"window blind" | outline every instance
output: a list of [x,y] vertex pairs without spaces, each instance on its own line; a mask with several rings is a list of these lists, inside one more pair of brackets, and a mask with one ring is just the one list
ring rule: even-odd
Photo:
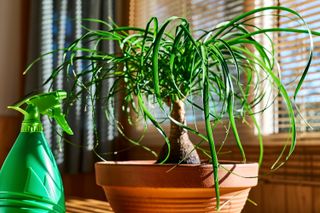
[[[295,103],[297,107],[296,111],[297,117],[297,130],[301,133],[314,133],[320,130],[320,74],[318,71],[320,68],[320,37],[313,37],[314,43],[314,47],[313,60],[309,72],[301,89],[296,99]],[[290,96],[293,97],[299,77],[303,71],[303,69],[307,62],[308,51],[310,52],[308,35],[299,35],[292,33],[279,33],[277,43],[280,54],[278,55],[281,69],[282,69],[281,75],[282,79],[285,84]],[[293,0],[279,0],[279,4],[293,9],[299,12],[308,24],[310,29],[320,31],[320,1],[316,0],[301,0],[297,1]],[[281,100],[278,100],[278,107],[275,112],[278,116],[274,125],[278,127],[278,132],[287,132],[290,126],[288,115]],[[289,14],[283,13],[281,17],[278,19],[280,27],[297,27],[303,30],[303,26],[294,19],[285,16]]]
[[130,0],[130,14],[129,23],[131,26],[144,27],[149,19],[154,16],[158,18],[161,24],[167,17],[173,16],[188,17],[190,11],[187,10],[188,5],[190,4],[190,0],[178,0],[174,1],[170,0],[157,0],[153,1],[145,0]]
[[[258,7],[276,5],[288,7],[298,11],[304,18],[312,30],[320,30],[320,1],[316,0],[274,0],[270,1],[264,0],[180,0],[173,1],[167,0],[156,0],[152,1],[144,0],[130,0],[130,25],[144,27],[148,20],[153,16],[158,17],[160,23],[168,17],[175,15],[184,17],[188,19],[195,34],[197,29],[208,29],[223,21],[228,20],[244,12]],[[297,128],[299,135],[303,135],[317,132],[320,128],[320,73],[316,71],[320,69],[320,38],[314,36],[314,55],[309,74],[308,74],[295,102],[296,106],[297,124]],[[277,59],[281,69],[281,76],[291,97],[293,96],[298,80],[307,62],[307,55],[309,51],[308,35],[300,35],[292,33],[276,33],[271,35],[276,44],[279,54]],[[260,118],[262,129],[267,133],[278,133],[287,132],[290,127],[289,119],[283,101],[279,98],[277,98],[273,107],[267,110],[265,114],[270,113]],[[254,24],[266,27],[278,26],[283,27],[297,27],[302,29],[304,27],[297,20],[291,17],[287,17],[288,14],[281,12],[280,17],[265,16],[268,18],[257,19]]]
[[[52,29],[53,21],[53,11],[54,5],[52,0],[43,0],[41,3],[41,46],[40,50],[41,54],[43,54],[52,51],[53,47],[53,27]],[[51,57],[44,57],[41,64],[41,72],[40,80],[39,84],[44,84],[46,78],[47,80],[50,76],[50,72],[53,68],[53,58]],[[51,123],[47,117],[43,117],[42,120],[45,135],[48,140],[48,142],[51,146],[53,145],[52,140],[53,138],[52,133],[53,135]],[[49,90],[49,85],[45,85],[43,89],[45,91]],[[60,159],[57,159],[58,163],[62,163]]]
[[187,18],[191,24],[193,30],[204,29],[210,29],[218,23],[228,20],[240,14],[244,11],[244,0],[173,0],[156,0],[152,1],[146,0],[130,0],[130,17],[129,21],[130,25],[141,27],[144,27],[149,19],[154,16],[158,18],[160,23],[170,16],[178,16]]
[[[160,25],[166,19],[172,16],[177,16],[187,18],[194,35],[196,37],[201,34],[200,29],[207,30],[211,29],[219,23],[229,20],[244,12],[246,5],[244,4],[244,0],[171,0],[130,0],[130,13],[129,24],[132,26],[145,27],[150,18],[154,16],[158,18]],[[188,122],[194,122],[202,119],[203,116],[203,112],[196,109],[192,109],[191,105],[186,104],[186,113]],[[149,103],[149,110],[160,119],[162,114],[159,109],[153,108],[152,103]],[[200,106],[202,105],[202,97],[190,97]]]
[[[49,120],[45,115],[43,118],[43,124],[46,136],[59,166],[66,171],[73,173],[81,171],[91,171],[95,157],[92,150],[94,149],[100,153],[113,153],[113,141],[116,136],[116,130],[113,124],[106,121],[104,113],[104,109],[98,101],[92,100],[89,95],[84,95],[73,103],[67,117],[69,123],[74,132],[73,136],[63,137],[73,143],[64,143],[61,137],[62,133],[61,129],[53,120]],[[96,23],[83,21],[83,18],[98,18],[106,20],[115,18],[115,0],[98,1],[92,0],[63,0],[59,1],[49,0],[41,0],[41,5],[32,2],[31,14],[35,14],[40,13],[39,20],[35,19],[31,26],[36,29],[34,34],[38,35],[40,39],[31,39],[30,48],[33,58],[30,57],[30,63],[42,54],[66,47],[76,38],[80,37],[84,32],[82,25],[94,29],[100,29],[104,27]],[[52,73],[53,68],[61,64],[64,54],[61,50],[43,57],[37,68],[37,72],[33,72],[33,76],[30,76],[26,82],[27,92],[43,90],[44,91],[62,89],[68,91],[72,85],[72,77],[70,77],[70,70],[65,70],[59,73],[54,80],[51,85],[48,84],[43,87],[43,83],[49,78]],[[101,47],[101,51],[108,52],[114,52],[114,43],[104,43]],[[75,64],[73,71],[79,72],[84,68],[85,64],[80,62]],[[94,88],[89,92],[94,92],[98,89],[103,92],[106,87],[110,86],[110,82],[105,82],[100,88]],[[98,147],[95,146],[98,138],[102,145]],[[90,79],[90,76],[84,76],[83,80]],[[110,154],[105,157],[109,159],[114,156]],[[96,117],[97,123],[93,123]]]

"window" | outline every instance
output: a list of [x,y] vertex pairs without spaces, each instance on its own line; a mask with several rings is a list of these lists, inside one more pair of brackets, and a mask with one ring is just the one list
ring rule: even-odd
[[[83,26],[94,28],[102,28],[102,26],[84,21],[83,18],[97,18],[107,20],[111,18],[115,19],[115,0],[96,1],[76,0],[63,0],[59,1],[49,0],[41,0],[40,3],[35,1],[31,1],[31,24],[30,37],[32,38],[29,45],[30,49],[30,63],[42,54],[65,48],[72,41],[84,33]],[[93,170],[93,163],[95,157],[92,151],[95,148],[102,152],[112,152],[112,142],[116,136],[116,130],[113,124],[107,122],[104,116],[104,109],[99,105],[99,101],[94,102],[86,95],[84,95],[73,104],[68,117],[68,121],[74,132],[73,136],[67,137],[73,144],[63,142],[60,136],[62,132],[55,122],[50,121],[45,117],[43,120],[45,134],[50,144],[58,164],[68,172],[85,172]],[[72,86],[72,82],[65,72],[60,72],[50,88],[49,84],[43,86],[43,83],[49,78],[52,73],[53,68],[60,64],[63,58],[63,51],[57,51],[42,58],[41,62],[33,69],[38,69],[34,72],[28,72],[26,83],[26,91],[29,92],[34,90],[38,91],[41,89],[44,91],[61,89],[68,90]],[[114,51],[114,44],[105,44],[100,48],[108,52]],[[93,122],[94,116],[92,110],[95,105],[97,120],[96,128],[98,133],[95,132],[95,127]],[[81,63],[74,64],[77,72],[85,65]],[[97,148],[95,144],[97,136],[103,143]],[[110,86],[109,82],[105,82],[99,89],[103,90],[106,87]]]
[[171,16],[179,16],[187,18],[190,22],[194,30],[203,29],[207,29],[211,28],[222,21],[228,20],[240,14],[244,11],[244,0],[174,0],[176,1],[168,0],[157,0],[153,1],[143,0],[131,0],[130,11],[130,25],[139,26],[145,26],[146,22],[153,16],[158,16],[159,22],[163,22],[167,18]]
[[[314,54],[309,73],[296,99],[297,110],[297,114],[300,113],[305,120],[302,119],[301,116],[297,116],[297,130],[301,133],[314,133],[320,130],[320,75],[319,71],[320,65],[320,37],[313,37],[314,41]],[[285,82],[290,95],[292,98],[297,82],[297,76],[301,75],[303,68],[307,62],[306,54],[310,51],[308,35],[300,35],[284,33],[280,33],[278,38],[278,47],[281,52],[279,56],[279,60],[282,71],[283,69],[282,76],[284,82]],[[288,0],[280,0],[279,4],[296,10],[301,14],[312,30],[320,30],[320,1],[316,0],[302,0],[298,1]],[[289,121],[288,120],[288,115],[284,112],[282,103],[279,100],[278,117],[275,121],[280,133],[288,130]],[[282,27],[295,26],[299,26],[296,20],[291,20],[283,16],[279,20],[278,25]]]
[[[185,17],[189,20],[194,30],[201,29],[207,29],[224,20],[228,20],[245,11],[263,6],[279,5],[288,7],[298,11],[313,30],[320,30],[320,1],[316,0],[276,0],[272,1],[268,0],[166,0],[156,0],[152,1],[144,0],[130,0],[130,25],[143,27],[151,16],[157,16],[160,22],[173,15]],[[314,56],[309,73],[296,99],[297,128],[300,139],[318,138],[317,132],[320,128],[320,75],[318,71],[320,67],[320,37],[314,38],[315,49]],[[307,62],[306,54],[309,50],[308,35],[299,35],[292,33],[278,33],[271,35],[276,44],[276,48],[281,51],[277,59],[282,71],[281,76],[292,98],[299,75],[303,72],[303,68]],[[265,134],[271,136],[272,139],[281,140],[288,137],[287,133],[289,129],[289,119],[283,103],[281,99],[275,97],[274,105],[267,110],[268,115],[260,118],[261,124]],[[264,26],[275,26],[286,27],[299,26],[297,20],[286,17],[287,14],[283,13],[280,18],[261,18],[260,24]],[[304,119],[298,114],[300,113]]]
[[[202,33],[198,30],[203,29],[208,30],[217,24],[230,19],[242,13],[245,9],[244,0],[169,0],[157,0],[153,1],[145,0],[130,0],[130,18],[129,22],[131,26],[145,27],[149,19],[154,16],[158,18],[159,23],[163,23],[164,20],[171,16],[177,16],[187,18],[196,37]],[[203,112],[191,107],[190,105],[186,104],[186,118],[188,123],[194,122],[199,120],[203,120]],[[158,114],[160,119],[162,114],[159,110],[152,107],[152,103],[149,103],[150,109],[154,114]],[[200,106],[202,105],[202,97],[192,97],[193,101]]]

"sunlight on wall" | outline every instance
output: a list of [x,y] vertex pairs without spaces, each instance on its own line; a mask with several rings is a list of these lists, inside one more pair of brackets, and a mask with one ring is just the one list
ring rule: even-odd
[[22,70],[22,65],[21,67],[22,59],[21,49],[22,43],[22,26],[21,28],[22,1],[18,0],[0,0],[0,57],[0,116],[5,115],[11,115],[15,113],[11,110],[7,110],[6,106],[12,104],[18,100],[20,95],[21,87],[20,82]]

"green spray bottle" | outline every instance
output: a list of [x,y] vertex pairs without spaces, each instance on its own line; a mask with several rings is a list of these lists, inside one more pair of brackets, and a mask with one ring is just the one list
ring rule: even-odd
[[[53,92],[40,94],[27,98],[13,106],[7,107],[21,112],[24,116],[20,132],[0,171],[0,213],[23,213],[28,212],[32,213],[65,212],[65,205],[63,183],[53,155],[44,136],[43,129],[39,115],[46,115],[55,120],[67,134],[74,134],[66,121],[61,108],[61,101],[67,96],[66,92],[61,90]],[[23,105],[27,108],[22,109]]]

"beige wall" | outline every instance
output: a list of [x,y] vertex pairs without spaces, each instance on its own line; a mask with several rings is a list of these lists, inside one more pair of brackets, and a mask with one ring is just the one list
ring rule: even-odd
[[23,14],[24,14],[23,10],[28,8],[23,8],[24,0],[0,0],[0,116],[7,115],[11,115],[15,112],[6,109],[6,106],[18,101],[22,91],[21,76],[23,71],[24,63],[23,53],[24,49],[23,46],[24,38],[26,34],[23,30],[22,22]]
[[6,108],[9,105],[14,103],[19,100],[23,93],[23,82],[22,73],[25,66],[26,56],[27,38],[28,10],[29,0],[0,0],[0,167],[17,136],[19,131],[21,120],[21,116],[17,113]]

